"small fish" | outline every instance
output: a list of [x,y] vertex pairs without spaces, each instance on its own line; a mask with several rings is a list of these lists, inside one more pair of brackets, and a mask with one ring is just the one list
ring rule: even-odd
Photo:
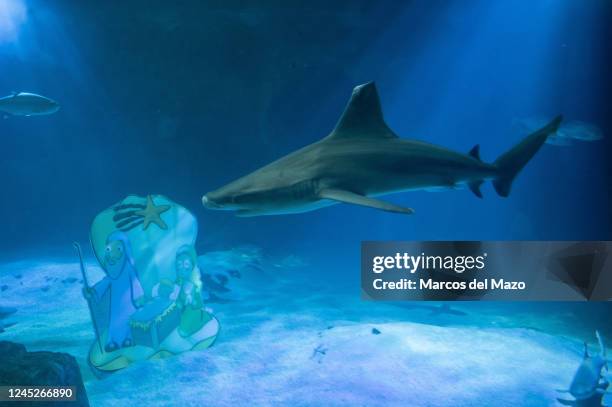
[[578,121],[571,121],[561,126],[561,128],[557,132],[558,136],[566,138],[578,140],[583,141],[594,141],[601,140],[603,137],[602,131],[596,126],[592,124],[584,122]]
[[[556,132],[550,134],[546,141],[547,144],[562,146],[569,146],[573,145],[573,141],[586,141],[590,142],[603,139],[603,133],[598,127],[592,124],[581,121],[570,121],[560,125]],[[547,120],[539,118],[529,118],[525,119],[519,119],[515,120],[515,126],[521,134],[529,134],[535,129],[540,128],[542,124],[545,124]]]
[[13,92],[11,95],[0,98],[0,112],[4,114],[5,118],[9,116],[23,116],[48,115],[57,112],[61,106],[56,101],[37,94],[24,92]]
[[453,308],[449,305],[445,303],[443,304],[442,304],[438,307],[432,307],[431,310],[431,314],[429,315],[437,315],[446,314],[462,316],[468,315],[466,313],[457,309]]

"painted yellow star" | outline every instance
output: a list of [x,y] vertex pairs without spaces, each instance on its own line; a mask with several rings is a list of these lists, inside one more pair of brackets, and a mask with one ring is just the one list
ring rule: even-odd
[[161,229],[166,230],[168,227],[166,223],[161,219],[160,215],[168,210],[172,207],[169,205],[163,205],[155,206],[152,196],[148,194],[146,208],[142,210],[137,211],[135,214],[139,216],[143,216],[143,230],[146,230],[151,223],[157,224]]

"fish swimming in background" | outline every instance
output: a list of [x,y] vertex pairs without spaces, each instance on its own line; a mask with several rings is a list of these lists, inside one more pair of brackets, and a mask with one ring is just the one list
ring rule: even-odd
[[550,134],[556,132],[562,120],[559,116],[526,137],[492,163],[481,161],[478,144],[466,154],[419,141],[399,138],[385,123],[375,83],[371,82],[354,88],[351,98],[335,128],[328,136],[201,197],[205,208],[217,210],[235,210],[239,216],[273,215],[305,212],[340,203],[358,205],[395,213],[410,214],[414,212],[411,208],[403,207],[378,199],[380,195],[411,190],[438,188],[454,189],[466,184],[477,197],[482,197],[480,187],[485,180],[491,180],[498,195],[505,197],[509,195],[513,180],[543,145]]
[[462,316],[468,315],[465,312],[452,307],[445,303],[443,304],[442,304],[438,307],[431,307],[431,311],[430,315],[440,315],[444,314]]
[[602,374],[603,368],[607,371],[610,360],[607,359],[606,347],[600,334],[597,330],[595,333],[597,338],[600,350],[599,354],[590,355],[588,351],[588,346],[585,341],[583,359],[576,372],[570,385],[569,389],[564,389],[558,390],[558,392],[571,394],[576,400],[570,400],[556,399],[564,405],[573,405],[578,406],[580,401],[590,400],[596,398],[597,403],[587,405],[596,405],[602,399],[603,395],[612,394],[611,392],[607,391],[608,383],[606,378]]
[[[596,125],[580,121],[571,121],[563,124],[553,133],[547,138],[546,143],[551,145],[566,146],[572,145],[574,140],[579,141],[586,141],[590,142],[603,139],[603,133]],[[547,119],[537,118],[528,118],[524,119],[519,119],[515,120],[515,125],[521,134],[528,134],[542,127],[547,123]]]
[[25,116],[48,115],[57,112],[61,106],[57,102],[47,97],[32,93],[22,92],[13,92],[11,95],[0,98],[0,113],[4,114],[4,118],[11,116]]

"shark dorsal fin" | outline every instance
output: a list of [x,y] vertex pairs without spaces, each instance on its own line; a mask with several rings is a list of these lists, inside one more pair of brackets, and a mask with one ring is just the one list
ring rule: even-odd
[[377,90],[374,82],[370,82],[355,87],[353,91],[350,99],[341,117],[333,131],[328,137],[332,139],[357,137],[366,138],[396,138],[397,136],[389,129],[384,120]]
[[469,155],[480,161],[481,161],[480,154],[480,148],[479,144],[477,144],[469,151]]

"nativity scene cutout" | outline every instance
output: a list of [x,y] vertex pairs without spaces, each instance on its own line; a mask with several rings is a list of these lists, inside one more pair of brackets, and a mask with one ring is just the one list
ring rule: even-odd
[[132,195],[98,214],[93,221],[90,231],[90,241],[100,269],[86,269],[79,243],[74,243],[80,258],[84,284],[83,294],[88,303],[96,338],[89,351],[88,361],[95,373],[116,371],[140,360],[161,358],[196,349],[205,349],[213,344],[219,331],[219,322],[204,305],[201,277],[195,246],[198,228],[197,220],[191,212],[161,195],[150,195],[146,198]]

